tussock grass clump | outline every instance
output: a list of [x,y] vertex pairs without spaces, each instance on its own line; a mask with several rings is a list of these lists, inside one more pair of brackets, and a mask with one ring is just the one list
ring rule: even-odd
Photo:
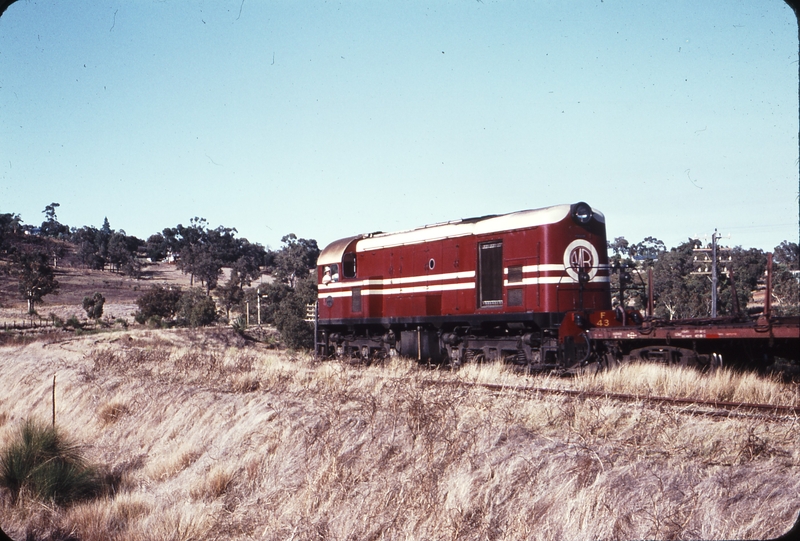
[[196,462],[201,455],[199,451],[183,447],[174,450],[173,452],[154,461],[150,464],[146,471],[149,478],[155,480],[163,480],[171,478]]
[[220,497],[226,494],[234,481],[235,475],[233,471],[218,467],[213,469],[203,478],[201,482],[191,489],[190,494],[194,500],[212,500]]
[[102,481],[97,469],[85,463],[77,445],[70,441],[54,427],[29,419],[21,427],[15,437],[0,453],[0,485],[8,489],[15,502],[24,491],[37,499],[64,504],[90,498],[98,494],[102,488]]
[[[80,539],[80,541],[112,541],[132,539],[154,539],[148,537],[146,532],[139,531],[141,523],[153,509],[154,505],[149,498],[140,495],[120,494],[113,498],[103,498],[87,502],[79,503],[69,508],[64,515],[61,530],[68,532],[72,532],[72,536],[64,536],[64,539]],[[63,539],[52,535],[46,539]]]
[[125,404],[118,401],[112,401],[101,406],[98,412],[98,417],[104,425],[112,424],[118,421],[121,417],[130,412],[129,407]]

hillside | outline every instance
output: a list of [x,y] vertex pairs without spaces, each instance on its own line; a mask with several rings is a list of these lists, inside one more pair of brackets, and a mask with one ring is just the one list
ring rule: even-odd
[[471,384],[477,381],[524,385],[798,405],[798,386],[723,371],[710,375],[659,367],[629,367],[598,376],[567,380],[516,375],[496,366],[469,366],[457,372],[427,370],[403,359],[370,369],[269,350],[222,329],[113,332],[0,347],[0,447],[32,415],[50,422],[53,375],[56,379],[56,425],[82,443],[87,458],[105,470],[114,490],[101,499],[62,509],[26,500],[16,505],[0,490],[1,526],[15,539],[177,539],[738,539],[775,537],[788,529],[796,516],[800,489],[800,438],[796,419],[755,416],[689,416],[683,409],[606,399],[524,394],[511,389],[494,391]]
[[[155,285],[171,285],[183,287],[190,287],[190,277],[179,270],[174,264],[164,263],[148,263],[144,268],[140,278],[132,278],[123,274],[109,271],[103,271],[62,265],[55,269],[55,274],[60,286],[59,293],[45,296],[44,302],[36,307],[39,317],[48,319],[52,313],[65,320],[74,315],[85,321],[86,315],[82,307],[83,298],[99,292],[105,297],[104,318],[111,320],[122,318],[133,324],[133,313],[137,310],[136,301],[143,291]],[[28,318],[25,301],[20,298],[17,283],[13,276],[0,272],[0,324],[18,322]],[[227,277],[228,269],[223,269],[223,274],[220,278],[221,284]]]

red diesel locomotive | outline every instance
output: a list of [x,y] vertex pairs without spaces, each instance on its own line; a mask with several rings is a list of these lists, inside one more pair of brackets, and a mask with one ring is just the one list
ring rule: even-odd
[[375,233],[340,239],[327,246],[318,258],[318,325],[316,349],[318,354],[360,357],[366,359],[399,354],[425,361],[458,364],[471,360],[502,360],[544,369],[567,365],[588,355],[588,342],[574,336],[559,336],[559,327],[567,312],[602,314],[612,311],[604,215],[584,202],[448,222],[395,233]]

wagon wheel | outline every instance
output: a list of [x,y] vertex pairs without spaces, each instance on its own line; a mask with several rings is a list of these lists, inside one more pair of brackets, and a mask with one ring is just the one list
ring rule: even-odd
[[608,371],[613,369],[622,364],[617,358],[615,354],[609,351],[599,357],[598,361],[599,369],[603,371]]
[[722,355],[714,352],[706,356],[708,361],[702,365],[702,372],[712,372],[717,370],[723,367],[723,360]]
[[682,367],[697,366],[701,363],[700,362],[699,355],[695,353],[691,355],[684,355],[683,352],[679,352],[677,364]]

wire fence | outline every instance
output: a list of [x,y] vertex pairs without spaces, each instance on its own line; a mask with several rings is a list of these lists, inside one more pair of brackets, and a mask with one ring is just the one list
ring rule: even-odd
[[2,322],[2,330],[23,330],[28,329],[51,328],[55,328],[54,320],[41,318],[37,319],[32,319],[28,318],[20,321],[15,320]]
[[7,320],[0,323],[0,331],[14,331],[43,330],[59,328],[80,328],[84,330],[91,330],[99,327],[98,323],[91,320],[71,321],[69,320],[65,321],[58,319],[55,320],[47,318],[25,318],[20,320]]

